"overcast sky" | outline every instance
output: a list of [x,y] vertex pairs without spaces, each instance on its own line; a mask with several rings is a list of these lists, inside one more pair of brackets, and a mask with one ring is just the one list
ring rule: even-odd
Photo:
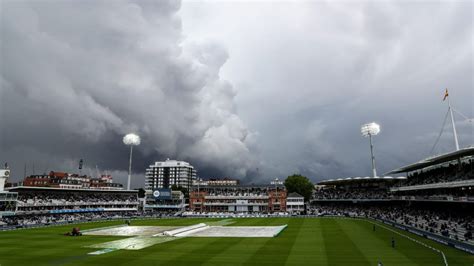
[[[445,87],[450,89],[450,101],[457,111],[470,118],[474,117],[473,24],[474,14],[472,1],[232,1],[66,1],[1,1],[0,108],[0,161],[9,161],[15,181],[22,179],[26,163],[27,174],[45,172],[52,170],[76,172],[79,159],[84,158],[87,174],[108,171],[123,183],[128,166],[128,148],[121,143],[124,133],[135,132],[142,137],[141,145],[134,150],[134,187],[143,187],[145,167],[155,161],[173,158],[188,161],[195,166],[201,178],[229,176],[260,184],[276,177],[283,178],[294,173],[304,174],[314,181],[330,178],[371,175],[368,140],[360,135],[360,124],[377,121],[383,130],[374,140],[378,172],[382,173],[429,156],[454,149],[452,131],[448,123],[433,154],[430,151],[440,131],[448,103],[442,101]],[[461,147],[474,145],[474,125],[461,115],[455,114]]]

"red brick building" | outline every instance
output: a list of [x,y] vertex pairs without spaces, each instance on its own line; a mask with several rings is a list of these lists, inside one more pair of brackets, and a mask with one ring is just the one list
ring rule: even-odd
[[22,183],[22,186],[33,187],[51,187],[55,188],[76,189],[91,189],[112,190],[123,189],[123,185],[118,183],[114,183],[112,177],[109,175],[102,175],[97,178],[92,178],[86,175],[71,174],[64,172],[58,172],[52,171],[48,174],[38,175],[32,175],[25,177]]
[[222,186],[202,186],[204,187],[194,188],[191,192],[189,206],[191,211],[198,212],[222,212],[245,213],[261,213],[282,212],[286,212],[286,201],[287,193],[285,188],[281,186],[230,186],[226,187]]

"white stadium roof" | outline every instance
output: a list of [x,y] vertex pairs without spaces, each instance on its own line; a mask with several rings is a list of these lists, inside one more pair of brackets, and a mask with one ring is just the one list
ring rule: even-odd
[[341,178],[324,180],[319,182],[318,185],[331,185],[344,183],[355,182],[362,182],[369,181],[367,182],[384,181],[404,180],[407,178],[405,177],[398,177],[384,176],[382,177],[355,177]]
[[474,146],[463,148],[458,150],[443,154],[427,158],[415,163],[398,168],[391,171],[385,174],[392,174],[416,171],[424,168],[433,166],[457,160],[466,157],[474,156]]

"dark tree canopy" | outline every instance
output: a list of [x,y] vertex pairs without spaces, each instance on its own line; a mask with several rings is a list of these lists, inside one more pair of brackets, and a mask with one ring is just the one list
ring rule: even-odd
[[138,191],[138,197],[140,198],[144,198],[145,196],[145,192],[146,194],[145,189],[141,188],[139,188]]
[[305,201],[309,201],[310,198],[314,187],[311,181],[306,177],[298,174],[293,174],[295,175],[288,176],[284,183],[285,186],[289,194],[290,193],[295,192],[301,195],[305,198]]
[[176,191],[180,191],[186,196],[184,197],[189,197],[189,193],[187,189],[185,187],[179,186],[178,186],[174,184],[174,185],[171,186],[171,190]]

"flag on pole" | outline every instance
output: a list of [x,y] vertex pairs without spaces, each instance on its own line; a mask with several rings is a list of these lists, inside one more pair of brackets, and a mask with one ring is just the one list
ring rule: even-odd
[[445,92],[443,100],[444,102],[449,95],[448,90],[449,89],[446,89]]
[[83,166],[83,159],[80,159],[79,164],[79,170],[81,170]]

